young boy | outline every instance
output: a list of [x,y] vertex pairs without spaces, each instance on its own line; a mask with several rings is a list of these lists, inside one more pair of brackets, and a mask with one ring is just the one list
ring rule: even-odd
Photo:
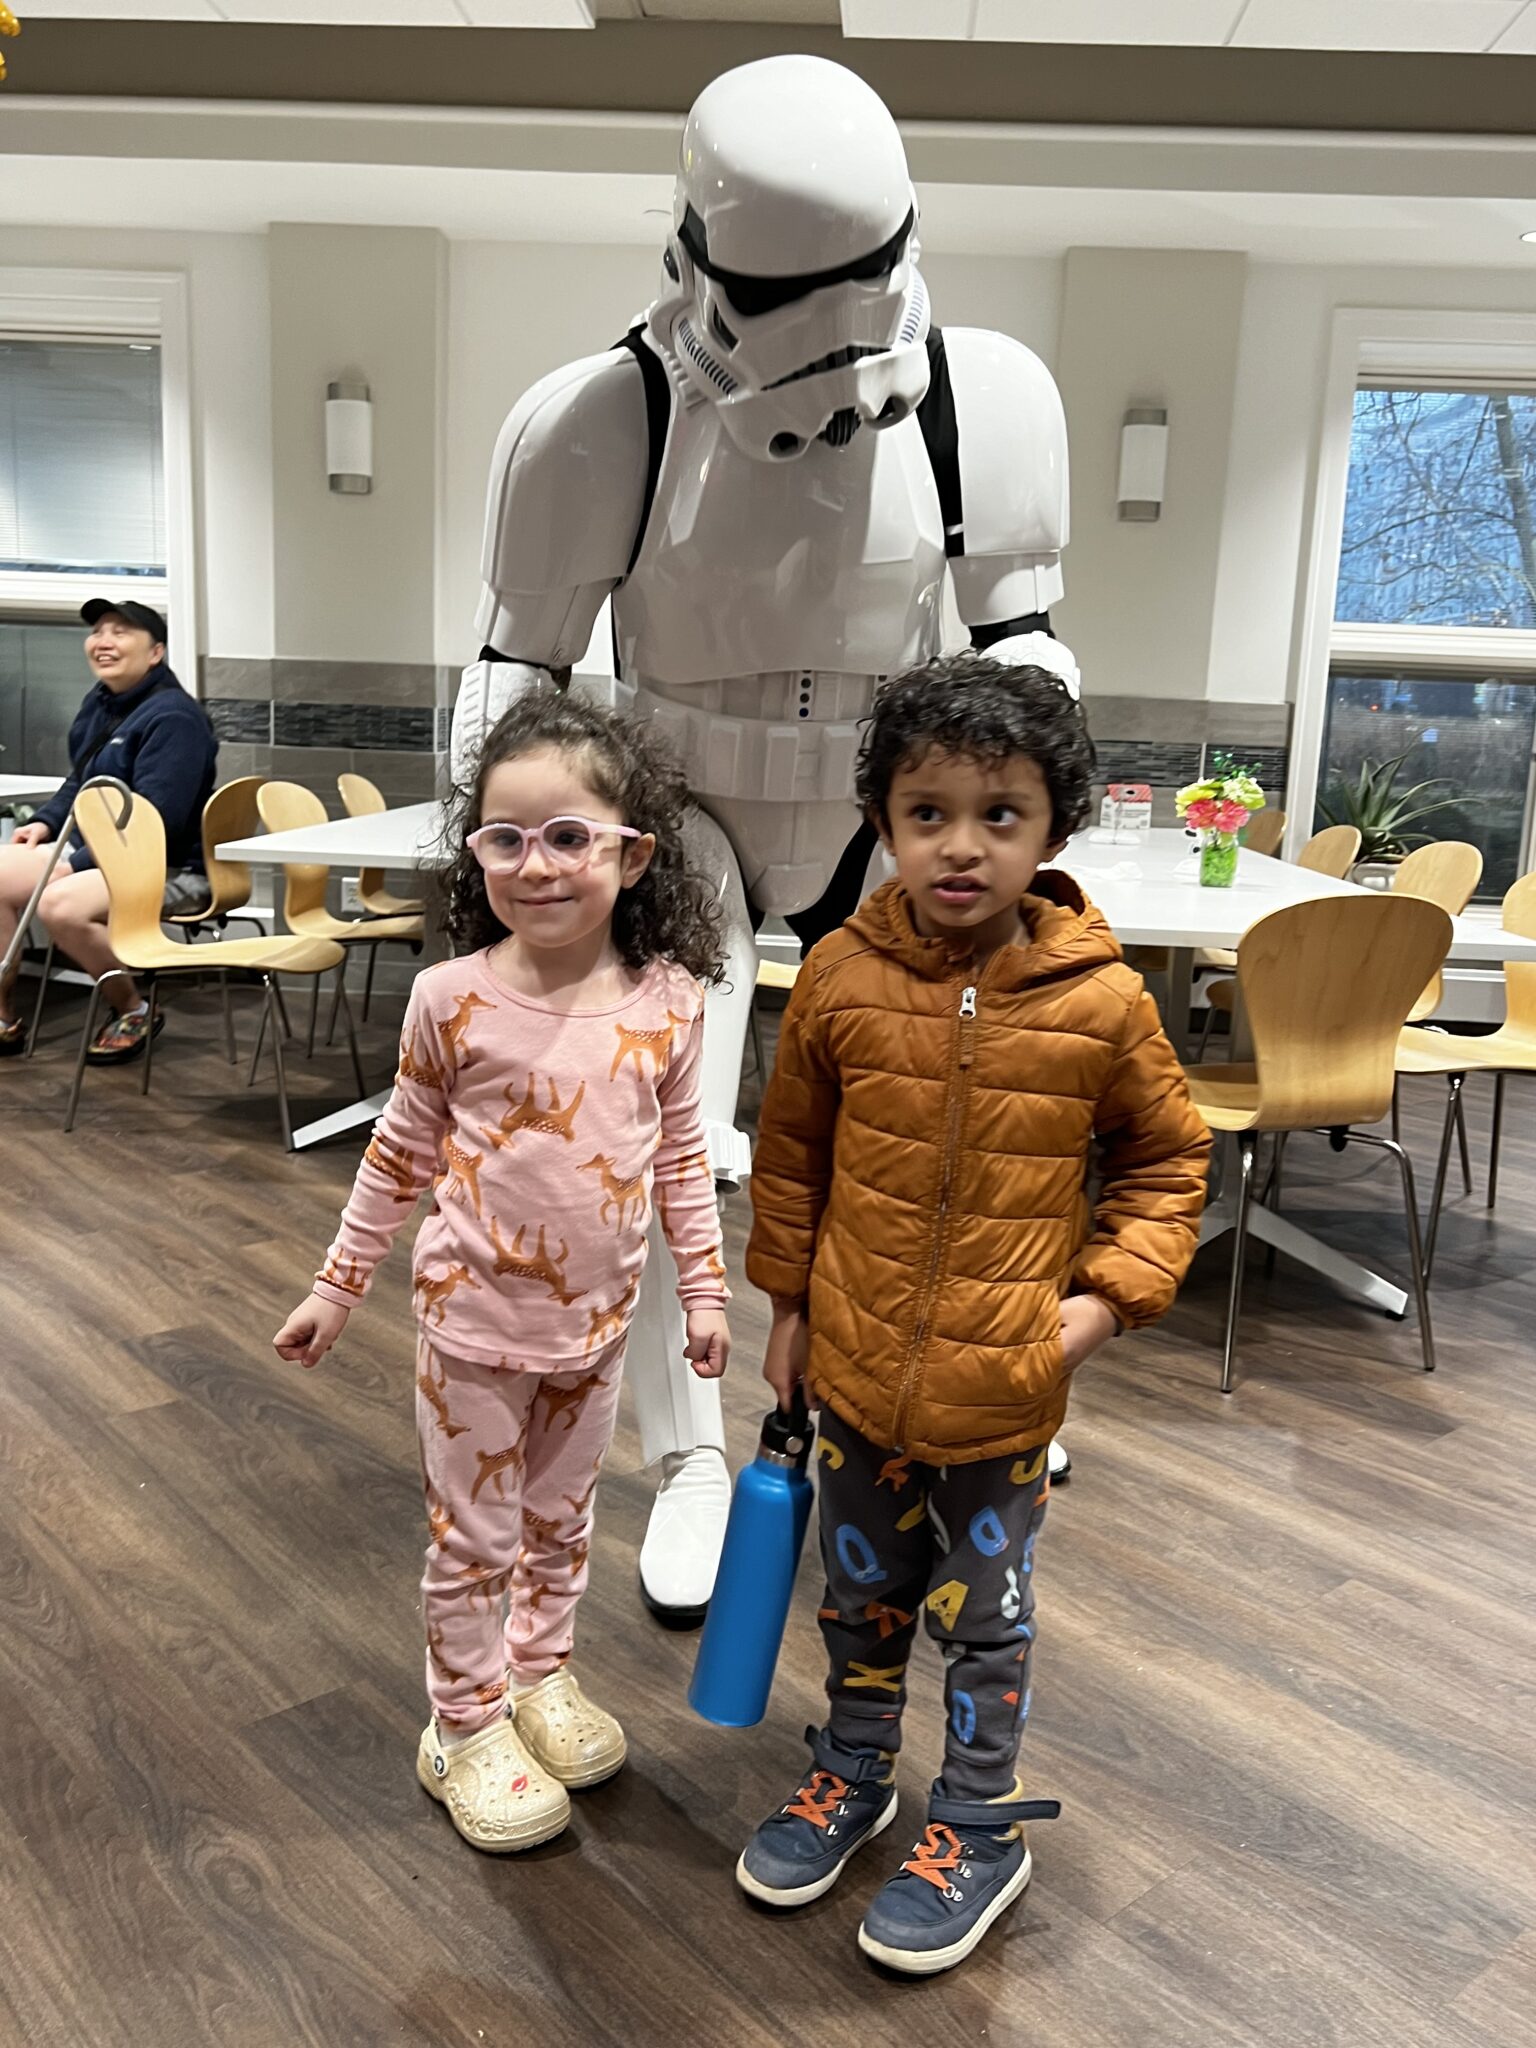
[[[1045,1512],[1047,1444],[1062,1423],[1071,1374],[1109,1338],[1166,1312],[1195,1249],[1210,1142],[1153,1005],[1101,917],[1063,873],[1036,874],[1085,818],[1095,762],[1080,710],[1056,677],[967,654],[926,664],[881,690],[859,760],[858,795],[898,871],[808,957],[786,1014],[754,1159],[748,1275],[774,1302],[764,1374],[785,1406],[801,1378],[820,1409],[819,1497],[830,1712],[797,1793],[752,1836],[736,1872],[753,1897],[786,1908],[825,1894],[854,1852],[892,1822],[906,1672],[920,1611],[946,1662],[946,1749],[921,1842],[869,1906],[858,1936],[863,1951],[895,1970],[926,1975],[962,1961],[1031,1877],[1023,1821],[1056,1816],[1056,1801],[1025,1801],[1014,1767],[1030,1699],[1033,1547]],[[1084,1185],[1094,1140],[1102,1152],[1102,1185],[1090,1220]]]

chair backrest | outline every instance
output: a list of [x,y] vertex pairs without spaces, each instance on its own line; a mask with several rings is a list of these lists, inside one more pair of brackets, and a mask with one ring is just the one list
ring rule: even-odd
[[1358,857],[1361,841],[1360,831],[1352,826],[1340,825],[1326,828],[1314,834],[1297,856],[1297,865],[1341,880],[1346,878]]
[[[1391,886],[1394,892],[1416,896],[1437,904],[1455,918],[1464,911],[1480,879],[1483,866],[1482,850],[1466,842],[1447,841],[1429,843],[1406,856],[1394,873]],[[1435,1013],[1443,997],[1443,977],[1438,971],[1413,1006],[1409,1021],[1417,1021]]]
[[1415,896],[1383,894],[1325,897],[1279,909],[1252,925],[1238,946],[1238,976],[1255,1046],[1260,1101],[1257,1128],[1278,1130],[1377,1122],[1391,1107],[1398,1037],[1416,997],[1442,961],[1453,936],[1449,913]]
[[[344,808],[349,816],[373,815],[384,812],[387,807],[382,793],[370,779],[347,771],[337,777],[337,786]],[[385,876],[383,869],[365,869],[358,876],[359,895],[364,900],[384,887]]]
[[113,953],[126,968],[146,964],[162,951],[165,943],[160,926],[166,879],[165,831],[160,812],[147,798],[135,794],[128,817],[121,828],[114,822],[122,800],[118,792],[86,788],[77,795],[74,820],[105,881],[109,898],[108,937]]
[[[269,832],[298,829],[328,822],[328,815],[321,799],[305,787],[289,781],[267,780],[256,796],[261,821]],[[284,864],[285,889],[284,916],[291,928],[304,913],[325,908],[328,872],[324,864]]]
[[[1506,1029],[1536,1042],[1536,962],[1507,962],[1505,966],[1506,990]],[[1536,939],[1536,872],[1519,879],[1503,898],[1503,927],[1525,938]]]
[[1277,807],[1266,807],[1253,817],[1243,836],[1243,843],[1247,850],[1268,856],[1276,855],[1283,837],[1287,813]]
[[259,776],[236,778],[216,789],[203,810],[202,829],[204,860],[211,898],[206,914],[210,917],[240,909],[249,901],[251,893],[251,870],[246,864],[221,860],[214,849],[221,843],[254,835],[261,820],[256,797],[266,778]]
[[370,779],[355,773],[341,773],[337,779],[337,786],[344,808],[349,816],[373,815],[382,812],[387,808],[382,793]]

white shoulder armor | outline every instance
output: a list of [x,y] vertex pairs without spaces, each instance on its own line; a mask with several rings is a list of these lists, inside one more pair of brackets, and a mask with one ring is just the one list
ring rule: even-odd
[[950,562],[962,618],[971,625],[1044,611],[1062,596],[1060,555],[1070,535],[1066,421],[1059,392],[1047,366],[1023,342],[994,331],[945,326],[943,334],[956,415],[963,512],[963,554]]
[[480,637],[511,657],[559,667],[584,655],[601,599],[626,572],[642,513],[648,450],[647,417],[639,368],[627,351],[612,350],[564,366],[536,383],[519,399],[500,432],[491,467],[482,557],[484,591],[477,622]]

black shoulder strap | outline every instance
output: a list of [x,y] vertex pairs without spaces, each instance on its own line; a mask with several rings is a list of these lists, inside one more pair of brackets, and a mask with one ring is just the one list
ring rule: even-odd
[[625,574],[632,572],[638,559],[655,497],[671,414],[672,394],[666,370],[660,359],[644,340],[642,327],[637,326],[625,334],[615,346],[630,350],[641,370],[646,411],[648,444],[643,500],[633,544]]
[[942,328],[931,328],[927,340],[930,374],[928,389],[918,408],[917,416],[932,467],[940,503],[947,557],[956,557],[964,553],[964,527],[958,428]]

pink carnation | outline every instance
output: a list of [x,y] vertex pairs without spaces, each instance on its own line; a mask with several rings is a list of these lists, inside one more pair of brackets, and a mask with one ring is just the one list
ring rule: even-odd
[[1218,814],[1229,807],[1220,803],[1213,797],[1204,797],[1190,803],[1185,814],[1186,823],[1197,830],[1220,829]]
[[1215,813],[1211,822],[1216,830],[1227,833],[1235,833],[1243,829],[1249,821],[1249,813],[1246,806],[1234,800],[1227,799],[1216,802],[1212,807]]

